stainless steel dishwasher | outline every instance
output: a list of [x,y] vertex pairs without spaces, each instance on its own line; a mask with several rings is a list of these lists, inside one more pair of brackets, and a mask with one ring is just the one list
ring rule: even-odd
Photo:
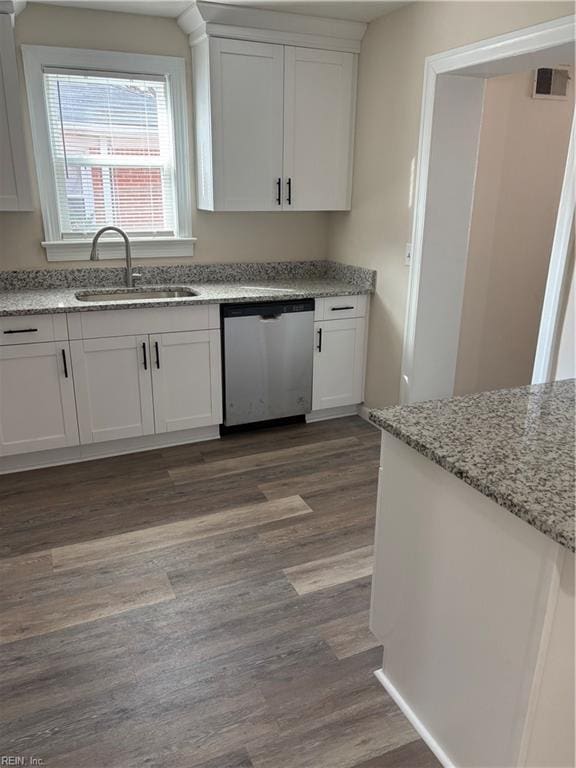
[[314,300],[290,300],[290,301],[249,304],[225,305],[221,309],[222,317],[224,360],[224,423],[226,427],[301,415],[312,411],[312,379],[314,332]]

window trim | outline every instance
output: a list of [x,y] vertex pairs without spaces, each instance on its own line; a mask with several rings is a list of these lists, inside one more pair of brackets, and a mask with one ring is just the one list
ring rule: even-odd
[[[189,136],[185,59],[177,57],[33,45],[21,45],[28,102],[45,239],[42,243],[49,261],[80,261],[89,259],[90,239],[62,239],[60,228],[54,175],[51,156],[50,137],[44,90],[43,67],[68,67],[72,69],[95,70],[101,72],[107,70],[130,74],[167,76],[169,86],[169,97],[172,113],[174,136],[176,207],[178,222],[178,237],[132,237],[134,258],[181,258],[193,255],[192,218]],[[124,250],[120,243],[102,239],[100,249],[103,258],[123,258]]]

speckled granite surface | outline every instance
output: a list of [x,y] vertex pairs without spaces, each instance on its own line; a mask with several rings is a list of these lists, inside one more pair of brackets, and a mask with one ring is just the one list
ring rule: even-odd
[[138,282],[138,286],[157,286],[184,287],[196,291],[198,295],[190,298],[99,302],[79,301],[74,294],[78,291],[106,288],[108,293],[124,286],[124,268],[95,268],[0,272],[0,316],[20,315],[186,305],[212,303],[261,301],[352,295],[373,292],[375,284],[375,271],[363,268],[323,261],[249,264],[179,265],[162,267],[135,267],[142,276]]
[[[368,292],[346,282],[324,279],[322,280],[302,280],[264,281],[257,283],[213,283],[197,284],[171,283],[169,287],[185,287],[198,292],[198,296],[174,299],[150,299],[142,300],[95,302],[80,301],[75,297],[76,292],[85,292],[86,288],[56,288],[45,290],[24,290],[0,292],[0,316],[6,316],[97,311],[108,309],[128,309],[152,307],[195,305],[210,303],[245,302],[308,298],[317,298],[344,295],[355,295]],[[115,287],[107,288],[107,293],[114,292]]]
[[575,424],[574,419],[575,379],[548,384],[496,391],[442,400],[370,411],[370,420],[551,538],[573,551],[575,547]]
[[[367,291],[374,291],[376,272],[370,269],[323,260],[292,262],[189,264],[158,266],[146,266],[139,263],[133,269],[142,275],[141,282],[148,284],[236,283],[288,280],[333,280],[344,282]],[[125,272],[124,267],[91,267],[45,270],[0,270],[0,291],[13,290],[123,286]]]

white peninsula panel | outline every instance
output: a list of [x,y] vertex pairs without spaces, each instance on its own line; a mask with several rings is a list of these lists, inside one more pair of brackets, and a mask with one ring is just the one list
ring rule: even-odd
[[[573,766],[574,681],[573,646],[566,628],[574,618],[573,584],[565,575],[574,570],[574,556],[570,551],[391,435],[383,434],[371,617],[371,629],[383,644],[383,665],[378,677],[411,716],[445,765],[501,768],[505,766]],[[550,636],[556,652],[549,653]]]

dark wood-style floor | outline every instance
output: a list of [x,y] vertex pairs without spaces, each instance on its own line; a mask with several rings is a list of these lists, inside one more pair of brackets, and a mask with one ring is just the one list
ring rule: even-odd
[[379,441],[379,433],[358,418],[232,435],[212,442],[0,477],[0,588],[2,607],[0,642],[0,755],[35,757],[51,768],[432,768],[439,765],[371,673],[381,664],[381,650],[367,628]]

